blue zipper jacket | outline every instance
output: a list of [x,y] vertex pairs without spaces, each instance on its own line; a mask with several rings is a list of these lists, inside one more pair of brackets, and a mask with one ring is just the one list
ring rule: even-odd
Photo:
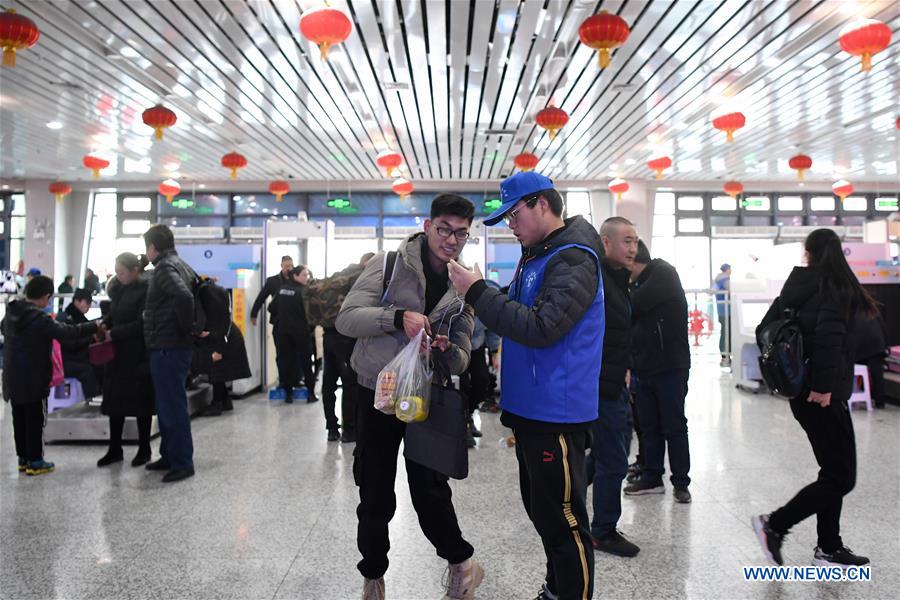
[[472,286],[466,298],[486,326],[503,337],[502,384],[501,406],[504,411],[504,423],[512,426],[540,424],[555,426],[576,424],[586,426],[598,416],[599,380],[605,324],[604,298],[599,259],[601,254],[599,237],[591,225],[581,217],[574,217],[537,246],[525,249],[508,297],[480,282]]

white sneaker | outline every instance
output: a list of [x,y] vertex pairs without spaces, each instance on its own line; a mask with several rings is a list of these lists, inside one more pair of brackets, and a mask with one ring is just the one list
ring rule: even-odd
[[484,577],[484,571],[480,564],[470,558],[462,563],[449,565],[445,576],[446,582],[443,584],[447,591],[444,600],[474,600],[475,596],[475,590],[480,584]]
[[365,578],[362,596],[362,600],[385,600],[385,586],[384,577],[377,579],[371,579]]

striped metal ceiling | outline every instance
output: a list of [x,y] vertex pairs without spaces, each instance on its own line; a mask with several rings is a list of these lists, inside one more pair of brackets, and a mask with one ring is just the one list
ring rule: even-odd
[[[646,161],[661,151],[675,160],[666,177],[677,180],[736,178],[749,181],[794,178],[786,160],[798,151],[813,156],[812,178],[897,182],[900,147],[895,121],[900,112],[900,1],[880,0],[870,2],[797,0],[608,1],[560,0],[332,0],[353,20],[353,34],[323,62],[316,47],[301,36],[298,25],[302,12],[320,3],[297,0],[177,0],[1,1],[36,22],[42,34],[37,46],[19,53],[17,67],[0,69],[0,177],[88,179],[80,158],[92,150],[114,158],[104,180],[147,180],[175,175],[199,181],[225,179],[220,156],[234,149],[250,160],[241,179],[374,180],[383,178],[374,159],[387,146],[402,153],[411,180],[494,180],[513,171],[512,156],[528,150],[542,158],[538,169],[558,180],[650,179]],[[846,23],[862,17],[880,19],[894,30],[893,44],[875,57],[871,73],[860,73],[859,60],[840,51],[837,36]],[[598,69],[596,53],[577,41],[580,22],[602,9],[618,14],[631,26],[631,35],[606,69]],[[747,114],[747,125],[730,145],[710,124],[711,113],[734,104]],[[156,143],[140,112],[160,101],[177,111],[179,121]],[[554,142],[534,121],[534,114],[553,100],[571,119]]]

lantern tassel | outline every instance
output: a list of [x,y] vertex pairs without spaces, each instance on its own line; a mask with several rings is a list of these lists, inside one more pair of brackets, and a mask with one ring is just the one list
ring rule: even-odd
[[599,64],[600,68],[607,68],[610,64],[610,51],[606,48],[601,48],[599,51]]
[[663,176],[663,170],[661,169],[656,169],[656,179],[661,179]]
[[3,55],[2,62],[3,66],[8,67],[16,67],[16,51],[14,47],[6,47],[3,51]]
[[323,42],[319,45],[320,49],[320,56],[321,60],[328,61],[328,54],[331,44],[328,42]]
[[64,194],[58,194],[60,193],[54,195],[57,203],[62,203],[62,202],[64,198]]
[[230,176],[232,180],[236,180],[237,178],[237,168],[231,168],[230,175]]
[[730,129],[726,131],[727,135],[726,141],[730,143],[734,141],[734,130]]
[[550,128],[549,130],[548,128],[550,140],[551,142],[555,140],[557,130],[554,128]]
[[867,72],[871,71],[872,67],[872,54],[867,52],[866,52],[861,55],[861,72]]
[[92,172],[92,177],[95,181],[96,180],[100,178],[100,170],[98,169],[93,169]]
[[163,129],[160,127],[155,127],[155,132],[154,136],[156,140],[162,140],[163,138]]
[[803,181],[804,179],[804,173],[805,169],[798,169],[798,180]]
[[283,199],[283,194],[279,193],[277,194],[276,195],[276,202],[281,202]]
[[388,167],[387,168],[387,177],[392,179],[394,171],[394,167],[390,166]]

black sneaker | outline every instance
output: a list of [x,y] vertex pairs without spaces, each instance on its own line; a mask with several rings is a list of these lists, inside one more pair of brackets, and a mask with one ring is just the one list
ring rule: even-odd
[[629,541],[617,530],[614,530],[598,538],[593,538],[592,543],[594,550],[603,552],[622,557],[634,557],[639,553],[640,549],[637,545]]
[[102,467],[110,465],[123,460],[123,452],[121,448],[117,450],[110,450],[102,457],[97,461],[97,466]]
[[22,458],[18,458],[18,472],[25,472],[27,468],[27,462],[26,460]]
[[195,476],[195,471],[192,467],[187,469],[173,469],[167,472],[162,479],[162,483],[170,483],[179,481]]
[[327,439],[330,442],[338,441],[342,438],[337,430],[328,430]]
[[631,496],[653,494],[663,494],[665,490],[663,483],[660,481],[655,482],[645,481],[643,479],[639,479],[623,488],[625,495]]
[[151,456],[151,450],[139,450],[133,459],[131,463],[132,467],[138,467],[146,464],[150,462]]
[[842,546],[834,552],[828,553],[824,553],[819,547],[815,547],[814,554],[813,564],[817,566],[838,566],[844,568],[851,566],[860,566],[869,564],[870,560],[866,557],[855,555],[851,549],[845,546]]
[[467,430],[466,435],[466,447],[470,449],[474,448],[478,445],[475,438],[472,434],[471,431]]
[[341,435],[341,440],[340,438],[341,443],[356,443],[356,437],[355,433],[349,433],[345,431]]
[[145,469],[151,471],[167,471],[171,469],[170,465],[162,459],[159,459],[156,461],[145,464]]
[[758,515],[751,518],[752,526],[767,559],[777,565],[784,565],[781,550],[785,535],[772,530],[769,525],[769,515]]
[[477,427],[474,423],[474,421],[471,417],[468,422],[468,427],[469,431],[474,438],[478,438],[483,437],[483,434]]
[[642,465],[637,461],[628,465],[627,473],[629,474],[640,473],[642,470]]
[[679,503],[687,504],[692,502],[692,497],[690,492],[687,487],[676,486],[673,493],[675,501]]
[[639,469],[637,471],[633,472],[627,474],[626,479],[627,483],[634,483],[640,481],[643,472]]

